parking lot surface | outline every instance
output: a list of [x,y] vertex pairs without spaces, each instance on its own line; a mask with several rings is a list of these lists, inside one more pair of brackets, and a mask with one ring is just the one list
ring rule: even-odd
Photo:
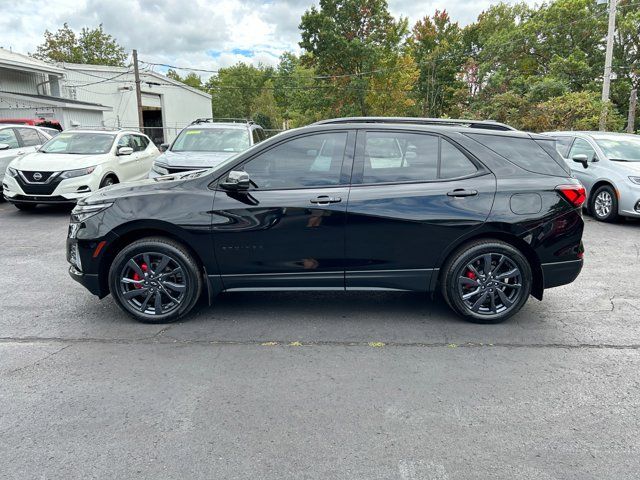
[[99,301],[68,276],[64,248],[69,210],[44,208],[26,213],[0,202],[0,456],[3,478],[172,478],[383,479],[632,479],[640,472],[640,221],[608,225],[587,218],[585,268],[576,283],[547,291],[543,303],[532,298],[519,314],[504,324],[484,326],[465,323],[453,315],[442,301],[411,293],[232,293],[220,295],[213,307],[203,307],[182,322],[168,325],[142,325],[126,317],[109,297]]

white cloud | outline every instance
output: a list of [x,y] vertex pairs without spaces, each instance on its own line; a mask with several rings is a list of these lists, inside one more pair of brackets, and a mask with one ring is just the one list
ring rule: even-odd
[[[318,1],[307,0],[56,0],[54,8],[43,8],[41,0],[0,0],[0,46],[24,53],[33,52],[38,44],[42,42],[44,30],[56,31],[66,21],[75,31],[85,26],[94,27],[101,23],[127,50],[138,48],[140,58],[152,62],[214,70],[237,62],[275,64],[279,55],[286,50],[298,51],[299,32],[298,27],[302,13]],[[429,0],[423,3],[412,0],[389,0],[390,11],[395,15],[408,17],[411,24],[420,18],[434,13],[436,9],[447,10],[453,19],[463,25],[473,22],[478,14],[494,3],[490,0]]]

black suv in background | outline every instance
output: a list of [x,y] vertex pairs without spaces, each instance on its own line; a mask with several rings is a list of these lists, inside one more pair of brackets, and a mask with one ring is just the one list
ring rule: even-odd
[[518,312],[531,294],[541,300],[544,289],[572,282],[581,271],[583,260],[581,208],[586,194],[557,153],[553,139],[499,127],[493,122],[439,122],[401,119],[339,119],[284,132],[210,169],[106,188],[80,202],[72,213],[67,249],[71,276],[101,298],[111,293],[123,310],[142,322],[169,322],[188,314],[204,291],[211,301],[217,293],[227,290],[403,290],[442,293],[451,308],[468,320],[483,323],[499,322]]

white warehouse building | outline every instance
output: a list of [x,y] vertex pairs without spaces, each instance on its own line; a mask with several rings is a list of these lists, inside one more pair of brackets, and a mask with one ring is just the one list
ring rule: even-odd
[[140,71],[143,118],[144,125],[139,126],[134,74],[132,68],[64,63],[59,65],[65,71],[64,80],[65,89],[71,97],[79,101],[94,102],[111,107],[111,111],[105,111],[103,123],[106,127],[136,128],[143,127],[146,134],[150,136],[157,144],[172,141],[180,130],[197,118],[212,116],[211,98],[209,94],[157,73],[148,71]]
[[139,125],[134,74],[132,67],[120,67],[63,63],[53,64],[0,48],[0,119],[41,119],[59,122],[63,128],[80,127],[105,127],[142,129],[158,144],[172,141],[180,130],[197,118],[211,117],[211,95],[152,71],[140,71],[142,97],[143,125]]

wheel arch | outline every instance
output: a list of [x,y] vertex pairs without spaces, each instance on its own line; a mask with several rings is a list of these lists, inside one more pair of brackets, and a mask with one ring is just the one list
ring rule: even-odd
[[102,177],[100,181],[99,185],[102,185],[103,182],[106,178],[111,177],[115,178],[116,182],[116,183],[120,183],[120,180],[117,174],[113,171],[107,171]]
[[[198,265],[200,270],[206,275],[205,264],[203,260],[196,250],[184,240],[185,236],[181,229],[171,224],[164,222],[150,222],[144,221],[125,224],[114,230],[115,238],[107,244],[102,253],[98,268],[98,276],[102,291],[109,292],[108,278],[109,270],[116,256],[125,246],[143,238],[162,237],[169,239],[178,243],[188,251],[193,257]],[[205,283],[208,289],[208,282]]]
[[[540,260],[534,249],[527,243],[516,235],[506,232],[482,232],[459,240],[453,244],[443,253],[440,264],[441,267],[445,265],[452,255],[469,243],[479,240],[499,240],[504,242],[519,250],[525,257],[529,263],[532,271],[533,281],[531,291],[531,295],[541,301],[543,297],[544,285],[544,278]],[[433,285],[432,291],[436,291],[440,287],[444,273],[443,268],[440,268],[437,278],[437,284]]]
[[619,203],[620,199],[620,195],[619,191],[611,180],[605,179],[600,179],[593,184],[589,192],[588,198],[586,204],[587,202],[587,207],[590,213],[593,213],[591,206],[593,196],[598,189],[603,186],[607,186],[611,187],[614,191],[614,192]]

